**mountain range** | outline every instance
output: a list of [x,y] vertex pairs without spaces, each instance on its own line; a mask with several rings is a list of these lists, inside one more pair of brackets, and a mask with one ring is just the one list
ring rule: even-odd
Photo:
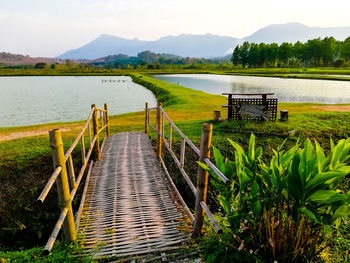
[[311,27],[298,23],[289,23],[285,24],[280,24],[270,25],[260,29],[251,35],[244,38],[240,39],[234,37],[209,34],[202,35],[190,34],[183,34],[176,36],[166,36],[154,41],[146,41],[135,39],[126,39],[115,36],[103,34],[94,40],[79,48],[65,52],[56,58],[63,59],[96,59],[110,55],[123,54],[130,56],[135,56],[140,52],[148,50],[157,53],[165,53],[174,54],[183,57],[208,58],[223,57],[231,54],[235,46],[246,41],[258,43],[264,42],[269,43],[274,42],[280,44],[284,42],[289,42],[294,43],[298,41],[305,42],[310,39],[321,37],[321,38],[333,36],[336,40],[343,40],[350,35],[350,26],[346,27]]

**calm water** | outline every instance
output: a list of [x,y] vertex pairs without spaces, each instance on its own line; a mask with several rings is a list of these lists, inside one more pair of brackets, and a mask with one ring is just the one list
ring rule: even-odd
[[108,76],[88,76],[84,77],[0,77],[0,127],[20,126],[46,123],[74,121],[83,120],[87,118],[90,110],[90,105],[95,103],[99,107],[103,107],[104,102],[109,104],[108,105],[110,115],[139,111],[144,109],[145,102],[149,102],[150,107],[156,106],[156,98],[150,91],[132,81],[130,77]]
[[350,81],[309,80],[301,79],[287,79],[262,77],[240,76],[217,75],[207,74],[176,74],[174,75],[153,75],[154,78],[165,81],[213,94],[232,93],[274,93],[276,98],[281,102],[307,102],[332,104],[341,103],[350,103]]

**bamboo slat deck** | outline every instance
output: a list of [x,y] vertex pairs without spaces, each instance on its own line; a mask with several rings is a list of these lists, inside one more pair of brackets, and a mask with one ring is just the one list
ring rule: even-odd
[[138,255],[171,249],[182,244],[189,237],[179,230],[183,220],[183,214],[174,194],[158,161],[149,139],[146,134],[139,132],[129,132],[125,133],[119,133],[108,138],[102,153],[103,157],[101,161],[96,162],[92,171],[82,215],[79,225],[80,240],[86,252],[97,250],[96,257]]

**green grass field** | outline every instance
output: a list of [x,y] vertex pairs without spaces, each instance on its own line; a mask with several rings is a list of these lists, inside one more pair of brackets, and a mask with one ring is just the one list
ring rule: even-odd
[[57,70],[47,69],[0,69],[0,76],[74,76],[97,75],[95,76],[122,75],[137,74],[137,73],[150,75],[153,74],[222,74],[233,75],[254,76],[288,78],[316,79],[349,81],[350,79],[344,75],[350,75],[350,68],[319,67],[317,68],[253,68],[239,69],[227,67],[221,67],[217,64],[215,67],[204,69],[178,68],[160,69],[139,69],[135,70],[117,69],[105,69],[101,68],[83,69],[78,68]]
[[[203,122],[211,122],[213,126],[213,144],[221,150],[223,154],[231,155],[226,138],[230,138],[246,147],[251,131],[257,135],[257,145],[262,147],[267,156],[271,156],[274,148],[288,138],[286,146],[293,145],[298,137],[303,138],[317,139],[326,150],[330,148],[329,140],[330,136],[336,141],[350,136],[350,113],[337,111],[350,105],[340,105],[330,111],[321,104],[313,104],[279,103],[279,109],[288,109],[290,114],[288,122],[224,122],[212,122],[213,110],[222,110],[221,104],[227,104],[225,96],[213,95],[161,81],[139,73],[123,72],[132,76],[135,82],[143,85],[154,93],[159,100],[163,102],[163,107],[169,116],[188,137],[198,145],[200,138],[201,126]],[[0,184],[2,188],[0,195],[0,251],[26,249],[44,244],[55,222],[59,211],[54,190],[50,195],[49,202],[43,207],[34,202],[52,172],[52,165],[47,130],[55,128],[61,128],[67,130],[62,134],[66,150],[78,133],[83,122],[72,122],[0,129]],[[111,133],[119,132],[144,129],[144,112],[137,112],[110,117]],[[336,260],[336,254],[342,252],[350,238],[346,235],[347,227],[339,243],[329,252]],[[186,169],[193,175],[196,169],[195,156],[189,152],[186,156]],[[0,257],[10,258],[15,256],[20,258],[21,252],[8,253],[0,252]],[[297,130],[296,136],[289,138],[287,133],[292,130]],[[177,147],[179,137],[174,133],[175,147]],[[155,123],[155,116],[153,112],[150,119]],[[28,251],[21,254],[30,258]],[[225,117],[227,113],[223,110],[221,115]],[[212,203],[216,197],[211,196]],[[155,133],[150,136],[155,139]],[[37,257],[37,251],[32,255]],[[255,70],[253,74],[259,74]],[[339,72],[331,74],[342,74]],[[42,258],[41,261],[49,259]]]

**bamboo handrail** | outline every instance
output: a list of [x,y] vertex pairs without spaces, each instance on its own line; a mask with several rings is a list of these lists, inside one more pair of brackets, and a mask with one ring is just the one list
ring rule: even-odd
[[92,169],[93,163],[93,161],[91,161],[89,167],[88,173],[86,179],[86,181],[84,187],[83,193],[81,199],[81,200],[78,211],[76,216],[75,221],[76,230],[78,229],[81,216],[86,196],[88,185]]
[[55,182],[62,169],[62,166],[57,166],[54,172],[51,176],[49,180],[41,193],[37,200],[38,201],[44,202],[44,201],[52,186]]
[[[198,192],[196,188],[184,169],[185,155],[185,148],[187,143],[193,151],[200,157],[201,153],[197,146],[192,143],[172,121],[163,109],[160,102],[159,107],[150,108],[146,107],[145,109],[148,113],[145,114],[146,118],[145,123],[154,130],[157,134],[159,140],[164,143],[165,146],[172,157],[174,162],[179,169],[184,178],[191,190],[194,194],[197,200],[198,196]],[[175,190],[175,192],[189,217],[191,221],[195,224],[195,229],[197,223],[197,227],[201,228],[202,223],[195,222],[195,218],[188,208],[186,204],[177,190],[169,174],[159,150],[158,156],[161,164],[172,186]],[[199,207],[201,207],[203,214],[202,216],[198,216],[198,214],[202,214],[196,209],[196,213],[199,218],[199,221],[202,221],[201,217],[205,214],[207,215],[214,228],[217,232],[222,233],[222,229],[205,203],[205,197],[204,200],[199,202]],[[181,138],[181,142],[180,161],[176,156],[172,149],[172,129],[177,131]],[[229,183],[229,179],[210,161],[208,157],[203,158],[203,160],[226,185]],[[149,111],[152,110],[158,110],[161,114],[161,116],[157,116],[157,128],[151,125],[149,120]],[[164,135],[164,117],[166,118],[169,124],[169,137],[167,141]],[[201,230],[196,228],[193,235],[196,236]],[[159,147],[159,141],[158,143],[158,149]],[[200,195],[203,195],[201,192]]]
[[196,197],[196,188],[187,174],[181,165],[180,161],[177,158],[174,152],[170,149],[169,145],[164,138],[162,138],[164,143],[164,144],[168,150],[172,157],[175,163],[178,167],[185,180],[193,193]]
[[230,183],[229,179],[211,162],[208,158],[205,158],[204,161],[213,171],[222,181],[226,184]]
[[153,130],[157,132],[157,129],[155,127],[148,123],[149,127],[153,129]]
[[[61,209],[62,209],[60,216],[45,247],[45,251],[50,251],[65,220],[68,213],[71,215],[71,205],[90,159],[93,150],[95,145],[99,145],[98,138],[100,133],[105,129],[109,129],[108,118],[108,110],[104,110],[94,107],[91,109],[87,119],[74,141],[65,154],[62,153],[63,162],[62,165],[58,165],[37,200],[43,202],[46,198],[50,190],[58,177],[63,170],[63,165],[68,173],[72,190],[69,192],[68,200]],[[80,141],[81,145],[81,150],[82,166],[76,179],[75,177],[73,165],[72,154],[73,151]],[[94,134],[94,138],[91,140],[91,130],[90,121],[93,120],[94,124],[94,128],[98,126],[96,118],[98,111],[104,112],[103,117],[99,118],[104,125]],[[85,154],[84,134],[86,130],[88,130],[89,144],[89,150]],[[65,226],[65,235],[67,231],[71,231],[67,233],[73,233],[72,237],[75,237],[75,232],[70,229],[67,230]],[[101,149],[103,149],[106,137],[103,141]],[[69,184],[65,190],[69,191]],[[91,171],[92,164],[90,165],[89,173]],[[74,224],[76,229],[77,219]],[[61,148],[62,146],[62,142],[61,137],[59,137],[61,141]],[[96,119],[92,119],[94,115]],[[105,135],[109,135],[108,131]],[[107,109],[107,104],[104,105]]]
[[94,110],[92,108],[90,112],[90,113],[87,119],[87,120],[81,130],[72,144],[65,154],[65,155],[66,162],[69,156],[72,152],[76,146],[78,144],[81,137],[84,133],[87,127],[88,126],[93,114]]
[[106,124],[98,130],[98,133],[100,133],[109,125],[107,124]]
[[51,251],[52,248],[59,232],[61,228],[66,216],[68,212],[68,208],[67,207],[62,210],[62,211],[51,234],[45,246],[44,251],[48,251],[47,252]]
[[107,112],[105,109],[97,108],[95,109],[102,112]]
[[201,207],[202,207],[209,219],[215,229],[218,233],[222,233],[223,232],[220,226],[216,220],[213,215],[210,211],[206,204],[202,201],[203,202],[200,202]]
[[163,159],[161,157],[161,163],[167,177],[176,194],[179,199],[179,200],[183,206],[185,211],[189,217],[192,223],[194,222],[194,217],[192,213],[190,211],[187,205],[183,199],[181,195],[177,189],[167,169]]
[[161,112],[165,115],[164,116],[173,127],[179,134],[187,143],[194,151],[199,157],[200,151],[197,146],[194,145],[181,131],[171,120],[162,108],[161,106],[160,108]]

